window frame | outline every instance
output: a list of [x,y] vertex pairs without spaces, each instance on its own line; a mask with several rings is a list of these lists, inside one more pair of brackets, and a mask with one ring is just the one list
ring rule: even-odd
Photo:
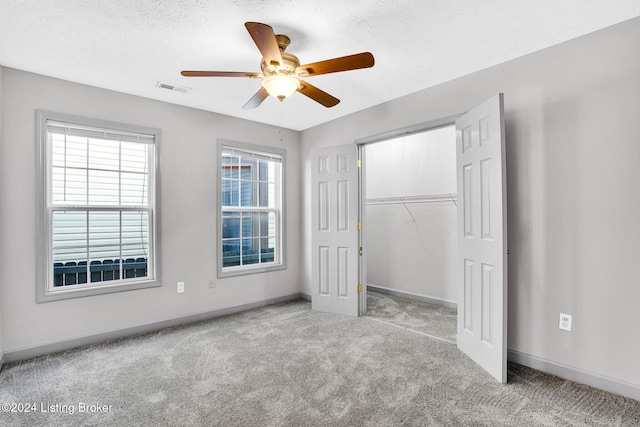
[[[159,149],[161,133],[159,129],[102,120],[36,109],[36,242],[37,246],[36,267],[36,301],[39,303],[118,292],[161,286],[160,250],[161,246],[159,231],[160,222],[159,208],[160,204],[159,177]],[[54,212],[64,210],[54,206],[50,202],[51,169],[52,163],[47,126],[48,121],[58,122],[122,133],[146,134],[153,137],[153,152],[149,172],[149,188],[148,192],[149,206],[140,210],[150,211],[148,231],[149,245],[149,255],[147,261],[148,274],[141,280],[130,279],[110,282],[100,282],[96,285],[63,287],[59,289],[53,289],[53,228],[52,224]],[[125,205],[118,208],[107,208],[119,212],[131,211]],[[101,208],[87,204],[86,212]]]
[[[217,181],[216,224],[217,278],[222,278],[269,272],[272,271],[283,270],[287,268],[286,243],[286,168],[287,162],[285,149],[276,147],[251,144],[228,140],[218,139],[217,160]],[[223,254],[222,247],[223,243],[222,222],[223,215],[222,194],[223,186],[222,167],[222,156],[224,149],[234,149],[240,151],[259,153],[280,157],[280,168],[279,187],[277,191],[279,195],[279,206],[275,208],[258,208],[247,206],[235,207],[231,208],[227,207],[227,211],[237,212],[242,216],[243,212],[273,211],[277,209],[276,218],[277,223],[276,244],[276,250],[277,254],[273,262],[252,264],[237,266],[223,267]]]

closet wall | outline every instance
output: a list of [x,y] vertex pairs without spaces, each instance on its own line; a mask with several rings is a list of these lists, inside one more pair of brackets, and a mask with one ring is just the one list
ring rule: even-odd
[[455,257],[457,248],[455,128],[451,126],[380,142],[365,145],[366,200],[365,245],[368,285],[427,298],[448,305],[456,303],[455,278]]

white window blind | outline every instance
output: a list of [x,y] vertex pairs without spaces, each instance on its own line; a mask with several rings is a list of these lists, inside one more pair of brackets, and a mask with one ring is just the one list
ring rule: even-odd
[[49,291],[63,291],[72,287],[85,287],[110,285],[127,282],[154,279],[153,259],[154,179],[155,135],[94,127],[51,120],[46,120],[46,131],[48,168],[47,213],[51,230],[49,284]]

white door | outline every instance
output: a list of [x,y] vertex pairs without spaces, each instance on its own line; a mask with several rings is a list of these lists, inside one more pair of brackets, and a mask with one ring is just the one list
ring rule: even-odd
[[458,212],[458,255],[459,271],[457,344],[460,349],[502,383],[507,381],[506,357],[507,335],[507,270],[506,247],[507,238],[506,217],[505,150],[503,108],[503,93],[492,98],[456,120]]
[[359,250],[358,241],[358,187],[357,146],[353,144],[318,149],[314,150],[311,157],[312,179],[312,309],[321,311],[354,316],[358,316],[358,294],[361,289],[358,283]]

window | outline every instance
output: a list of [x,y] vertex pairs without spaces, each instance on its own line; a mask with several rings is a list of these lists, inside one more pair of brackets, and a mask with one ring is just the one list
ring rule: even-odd
[[219,156],[219,182],[220,188],[218,200],[219,211],[218,242],[219,253],[218,266],[218,276],[222,277],[266,271],[285,268],[283,240],[284,207],[283,174],[286,151],[268,147],[262,147],[219,140],[218,148]]
[[42,217],[38,222],[41,253],[39,261],[39,301],[45,301],[160,285],[158,281],[155,229],[156,216],[155,203],[156,148],[159,131],[155,130],[39,111],[38,167]]

